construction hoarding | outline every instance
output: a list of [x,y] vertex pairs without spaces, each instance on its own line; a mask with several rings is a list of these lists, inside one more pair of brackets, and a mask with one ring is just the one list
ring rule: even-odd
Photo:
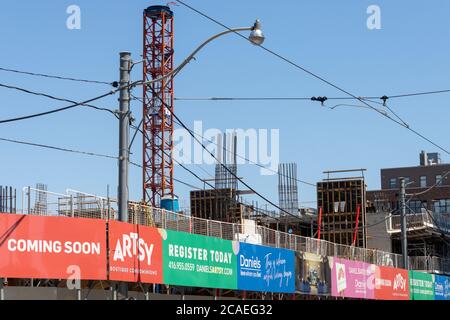
[[245,243],[238,243],[239,247],[239,252],[237,261],[238,265],[237,269],[238,277],[238,289],[243,290],[269,292],[290,293],[295,293],[295,283],[294,252],[290,250],[276,248],[249,244]]
[[375,266],[375,299],[384,300],[409,300],[409,287],[408,272],[407,270],[388,267]]
[[115,221],[108,222],[109,232],[109,280],[133,282],[154,283],[162,283],[163,279],[162,270],[162,239],[160,229],[144,226]]
[[409,280],[410,300],[434,300],[434,276],[431,274],[422,272],[414,271],[409,271]]
[[375,299],[375,276],[376,266],[371,264],[357,261],[346,260],[338,258],[330,258],[332,261],[332,270],[331,274],[332,282],[332,295],[338,297],[343,297],[367,299]]
[[450,300],[450,277],[439,275],[434,275],[434,299],[437,300]]
[[301,293],[315,295],[329,295],[331,287],[331,278],[329,262],[327,257],[315,254],[303,252],[296,252],[296,290]]
[[185,286],[214,288],[237,289],[237,263],[236,256],[238,252],[238,245],[233,249],[233,242],[228,240],[168,230],[163,230],[163,278],[165,284]]
[[13,214],[0,214],[0,276],[11,278],[83,279],[96,280],[106,280],[106,224],[104,220],[96,219],[40,216]]

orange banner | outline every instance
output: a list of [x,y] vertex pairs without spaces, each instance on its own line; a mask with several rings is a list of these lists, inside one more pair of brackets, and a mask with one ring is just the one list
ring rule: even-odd
[[109,279],[119,281],[151,283],[163,283],[162,270],[162,238],[159,229],[155,228],[114,221],[108,222],[109,230]]
[[409,300],[409,281],[408,270],[394,268],[388,267],[382,267],[376,266],[375,287],[375,299],[386,300]]
[[97,219],[39,216],[12,214],[0,214],[0,277],[15,278],[77,279],[106,280],[106,221]]

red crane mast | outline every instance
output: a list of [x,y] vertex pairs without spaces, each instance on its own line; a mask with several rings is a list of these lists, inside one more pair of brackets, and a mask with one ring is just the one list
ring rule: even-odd
[[[173,196],[174,191],[173,176],[173,133],[174,127],[173,118],[174,94],[172,77],[149,84],[143,85],[143,173],[143,200],[147,205],[160,206],[160,201],[163,196]],[[173,13],[168,6],[150,6],[143,12],[144,37],[143,42],[143,80],[148,81],[162,77],[173,70],[174,62],[174,52]]]

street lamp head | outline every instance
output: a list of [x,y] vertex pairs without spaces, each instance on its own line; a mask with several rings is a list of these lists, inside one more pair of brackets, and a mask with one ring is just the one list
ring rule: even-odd
[[261,29],[261,24],[259,20],[256,20],[255,24],[254,25],[250,34],[249,39],[252,43],[256,45],[260,45],[264,42],[265,38],[263,33]]

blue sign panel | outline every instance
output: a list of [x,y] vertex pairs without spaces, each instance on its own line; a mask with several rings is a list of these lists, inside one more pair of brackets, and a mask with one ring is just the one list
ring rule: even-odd
[[238,265],[238,290],[270,292],[289,293],[295,293],[295,256],[293,251],[284,249],[280,249],[244,243],[239,243],[239,252],[237,261]]
[[434,275],[435,279],[435,300],[450,300],[450,277],[443,276],[439,275]]

